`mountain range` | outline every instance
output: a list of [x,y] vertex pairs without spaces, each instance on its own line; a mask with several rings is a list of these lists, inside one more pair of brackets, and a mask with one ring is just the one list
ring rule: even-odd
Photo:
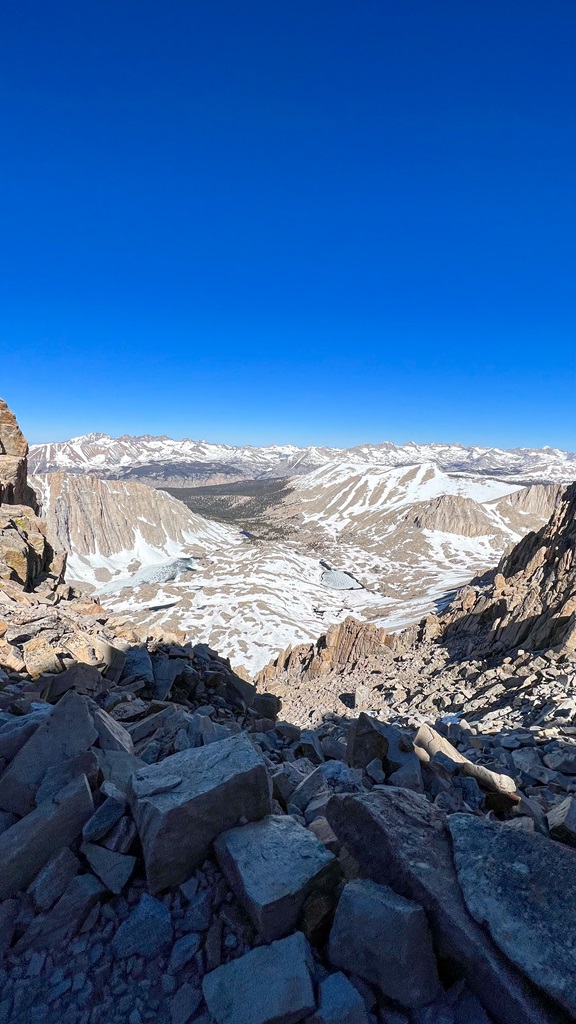
[[361,445],[348,449],[278,445],[266,447],[237,447],[187,439],[175,440],[165,436],[149,436],[112,438],[105,434],[92,433],[61,442],[37,444],[30,446],[29,464],[32,474],[60,471],[88,473],[103,477],[135,479],[153,486],[193,486],[199,483],[220,483],[238,480],[297,476],[327,465],[354,462],[368,467],[391,468],[432,462],[447,473],[462,472],[494,476],[521,483],[542,482],[568,483],[576,477],[576,454],[548,447],[505,449],[455,444],[417,444],[412,441],[399,446],[389,442]]

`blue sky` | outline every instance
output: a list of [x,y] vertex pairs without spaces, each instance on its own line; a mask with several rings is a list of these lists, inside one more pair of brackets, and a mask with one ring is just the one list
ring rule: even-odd
[[548,444],[576,450],[576,255],[576,63],[576,7],[572,0],[295,0],[278,4],[265,0],[84,0],[4,0],[0,41],[0,205],[0,388],[32,441],[61,439],[84,432],[161,433],[237,443],[355,444],[362,441],[449,440],[507,446]]

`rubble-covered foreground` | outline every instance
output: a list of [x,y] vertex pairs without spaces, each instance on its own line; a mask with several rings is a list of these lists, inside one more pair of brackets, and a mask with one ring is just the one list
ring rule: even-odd
[[[395,716],[368,673],[363,701],[382,700],[375,713],[323,710],[318,695],[314,728],[283,721],[280,699],[239,678],[218,654],[179,635],[151,638],[70,591],[32,509],[3,505],[0,528],[0,1024],[315,1024],[551,1024],[576,1018],[576,769],[574,664],[567,618],[553,605],[563,645],[543,651],[510,651],[491,664],[483,657],[470,662],[472,630],[469,619],[458,652],[451,618],[451,654],[465,698],[448,722],[435,702]],[[423,642],[410,638],[389,645],[381,663],[381,683],[418,657],[448,659],[437,624],[427,623]],[[562,610],[570,609],[570,548],[558,537],[554,549],[562,560]],[[497,630],[488,595],[473,622],[483,622],[482,643]],[[499,624],[519,629],[510,581],[508,612],[499,597]],[[341,668],[363,643],[349,625]],[[548,704],[534,708],[535,694],[548,687]],[[535,606],[536,579],[521,592]],[[338,674],[335,662],[316,679]]]

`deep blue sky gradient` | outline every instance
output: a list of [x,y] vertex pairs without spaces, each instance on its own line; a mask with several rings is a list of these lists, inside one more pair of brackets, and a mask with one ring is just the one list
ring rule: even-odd
[[4,0],[0,22],[0,393],[12,404],[31,440],[54,440],[89,431],[167,434],[238,443],[354,444],[362,441],[449,440],[506,446],[547,444],[576,450],[576,182],[576,5],[570,0],[172,0]]

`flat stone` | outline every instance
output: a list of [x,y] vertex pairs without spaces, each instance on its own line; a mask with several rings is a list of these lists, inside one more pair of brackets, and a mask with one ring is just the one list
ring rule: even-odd
[[[185,882],[204,861],[214,840],[224,831],[236,825],[242,819],[249,821],[258,819],[271,812],[271,787],[265,763],[245,735],[241,734],[202,748],[186,750],[168,757],[160,763],[140,769],[131,779],[130,794],[133,814],[141,840],[149,888],[153,892]],[[147,782],[155,783],[179,775],[183,781],[169,791],[138,798],[138,787]]]
[[68,846],[80,833],[83,825],[93,812],[94,808],[92,797],[86,778],[83,776],[70,784],[54,797],[46,801],[19,821],[0,836],[0,863],[2,867],[0,874],[0,899],[5,899],[30,884],[51,857],[63,847]]
[[84,843],[81,848],[93,871],[108,889],[115,894],[120,894],[133,873],[136,863],[136,857],[116,853],[93,843]]
[[358,991],[350,982],[344,974],[339,972],[330,975],[319,985],[319,1005],[317,1009],[308,1020],[307,1024],[369,1024],[369,1021],[364,1000]]
[[100,806],[83,827],[83,836],[86,841],[94,841],[99,839],[106,835],[125,813],[126,809],[126,804],[113,797],[108,797]]
[[152,686],[154,699],[164,701],[168,696],[174,683],[184,672],[190,666],[187,660],[175,658],[165,658],[155,657],[153,664],[153,668],[154,682]]
[[202,994],[200,989],[187,982],[185,982],[174,995],[171,1001],[170,1006],[171,1024],[187,1024],[193,1016],[196,1022],[195,1015],[202,1001]]
[[131,816],[125,815],[118,821],[106,835],[102,837],[101,844],[108,849],[114,852],[128,854],[137,836],[136,826]]
[[124,959],[137,955],[149,959],[155,958],[171,943],[173,934],[171,915],[168,909],[164,904],[145,893],[128,918],[121,924],[112,941],[113,952],[118,957]]
[[154,681],[154,677],[151,656],[145,647],[132,647],[126,653],[122,675],[122,679],[141,679],[151,685]]
[[438,954],[457,963],[468,984],[496,1024],[509,1024],[513,1021],[536,1021],[540,1024],[557,1024],[557,1014],[552,1011],[529,990],[523,976],[508,960],[485,931],[476,923],[466,907],[453,864],[452,847],[445,814],[420,795],[409,790],[389,788],[362,796],[342,795],[334,796],[327,807],[327,818],[339,838],[359,864],[363,874],[378,882],[391,886],[395,891],[425,908]]
[[105,750],[118,751],[124,752],[128,754],[134,754],[134,749],[133,740],[130,734],[124,727],[101,708],[96,708],[93,715],[94,723],[98,736],[101,749]]
[[49,910],[66,889],[69,883],[78,873],[81,863],[69,848],[65,847],[52,857],[41,870],[28,889],[29,894],[32,898],[35,906],[40,912]]
[[339,871],[333,854],[310,832],[288,816],[272,815],[261,820],[223,833],[215,842],[215,852],[221,868],[236,896],[251,918],[263,942],[281,938],[295,929],[303,903],[313,889],[334,889],[339,877]]
[[35,801],[37,806],[44,800],[55,795],[72,781],[82,775],[86,776],[91,789],[95,787],[99,772],[98,760],[93,750],[88,750],[47,770],[36,792]]
[[139,757],[120,750],[100,750],[95,751],[104,780],[109,782],[125,793],[127,792],[129,779],[138,769],[144,766],[144,762]]
[[52,711],[50,706],[46,704],[45,709],[32,712],[26,715],[16,716],[10,721],[5,723],[0,729],[0,758],[10,761]]
[[45,948],[56,949],[73,936],[80,927],[93,907],[100,901],[106,890],[92,874],[86,874],[73,878],[53,908],[45,914],[34,919],[15,947],[15,952],[19,953],[25,950],[36,950]]
[[570,846],[576,847],[576,802],[573,797],[568,797],[552,808],[547,815],[548,828],[552,837]]
[[303,934],[298,932],[267,946],[261,946],[206,975],[203,981],[203,993],[210,1015],[217,1024],[298,1024],[316,1008],[311,976],[312,958],[310,948]]
[[486,927],[501,950],[543,991],[575,1015],[576,1011],[576,918],[566,910],[576,903],[576,854],[570,849],[539,834],[532,835],[470,815],[455,814],[449,817],[457,874],[468,909],[478,923]]
[[307,827],[316,837],[329,851],[337,856],[341,850],[341,845],[333,830],[325,817],[317,817]]
[[176,974],[188,963],[192,960],[200,948],[202,941],[200,934],[196,933],[190,933],[177,940],[173,946],[168,968],[169,974]]
[[86,698],[68,691],[18,752],[9,766],[0,778],[0,808],[23,816],[34,808],[36,792],[46,772],[49,768],[88,750],[98,737],[91,718]]
[[387,887],[365,879],[358,879],[350,882],[343,888],[328,943],[328,958],[331,964],[349,972],[354,972],[367,981],[377,986],[383,995],[408,1009],[416,1009],[431,1002],[440,991],[432,940],[424,910],[418,904],[399,895]]
[[546,766],[563,774],[576,775],[576,744],[569,747],[564,747],[544,755],[543,761]]

